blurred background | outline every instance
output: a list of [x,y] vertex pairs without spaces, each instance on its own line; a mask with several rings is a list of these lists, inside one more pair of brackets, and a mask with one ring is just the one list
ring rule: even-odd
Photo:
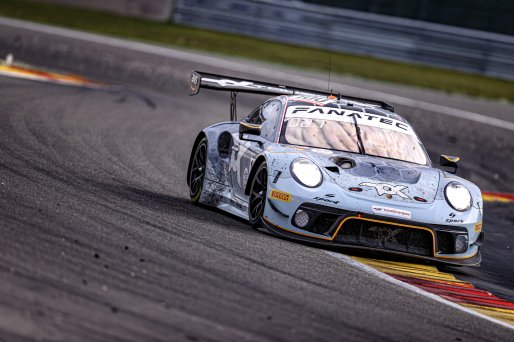
[[0,15],[44,22],[61,26],[196,49],[238,57],[250,58],[305,69],[321,70],[379,80],[483,97],[514,101],[514,26],[512,18],[514,2],[503,0],[488,1],[462,0],[447,2],[440,0],[355,0],[343,1],[321,0],[289,1],[249,0],[110,0],[56,0],[22,1],[2,0],[0,4]]
[[450,1],[440,0],[346,0],[342,1],[330,0],[305,0],[306,3],[310,3],[355,10],[418,20],[460,27],[513,35],[514,31],[514,23],[512,19],[512,14],[514,10],[514,2],[507,0],[495,0],[491,1],[469,0],[454,0]]

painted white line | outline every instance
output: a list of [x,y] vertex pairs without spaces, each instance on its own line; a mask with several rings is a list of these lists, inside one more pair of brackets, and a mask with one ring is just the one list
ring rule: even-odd
[[500,325],[507,328],[514,330],[514,326],[466,307],[450,301],[436,295],[423,290],[410,284],[403,282],[388,275],[358,261],[344,254],[324,250],[324,252],[333,257],[334,257],[343,262],[373,275],[381,279],[414,292],[418,294],[467,313]]
[[[41,24],[34,23],[2,17],[0,17],[0,25],[41,32],[57,36],[63,37],[140,52],[206,65],[238,72],[250,73],[262,77],[267,77],[271,75],[275,78],[308,85],[320,89],[326,88],[326,80],[316,79],[287,72],[258,66],[246,63],[209,56],[198,53],[188,52],[150,44],[110,37],[67,29]],[[404,97],[377,91],[368,90],[339,83],[332,83],[332,88],[338,88],[351,90],[357,92],[365,91],[369,97],[379,99],[399,105],[410,107],[437,113],[461,119],[469,120],[509,130],[514,131],[514,123],[476,113],[427,102],[415,100]]]

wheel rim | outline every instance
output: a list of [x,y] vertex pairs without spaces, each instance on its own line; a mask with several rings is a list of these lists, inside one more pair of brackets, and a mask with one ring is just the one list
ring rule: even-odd
[[258,219],[262,215],[264,208],[266,198],[267,184],[267,170],[264,168],[262,168],[255,177],[252,187],[250,195],[249,208],[249,215],[251,220],[254,221]]
[[193,161],[190,174],[190,192],[191,196],[195,196],[201,191],[205,174],[206,156],[206,145],[202,143],[198,148]]

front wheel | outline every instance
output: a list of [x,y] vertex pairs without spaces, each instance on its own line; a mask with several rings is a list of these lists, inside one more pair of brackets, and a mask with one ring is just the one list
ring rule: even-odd
[[198,203],[199,200],[202,193],[205,174],[206,170],[207,152],[207,139],[204,137],[198,144],[196,147],[195,152],[192,158],[191,163],[189,178],[190,198],[193,203]]
[[267,194],[267,167],[264,161],[258,168],[253,178],[250,193],[248,209],[249,219],[250,224],[254,227],[258,227],[261,222],[261,218],[264,212]]

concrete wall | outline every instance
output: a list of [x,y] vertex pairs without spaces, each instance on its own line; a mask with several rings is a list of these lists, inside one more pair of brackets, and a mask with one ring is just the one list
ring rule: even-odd
[[85,8],[104,11],[122,15],[157,21],[165,22],[170,20],[172,14],[173,4],[173,0],[37,0],[41,2],[60,4]]

